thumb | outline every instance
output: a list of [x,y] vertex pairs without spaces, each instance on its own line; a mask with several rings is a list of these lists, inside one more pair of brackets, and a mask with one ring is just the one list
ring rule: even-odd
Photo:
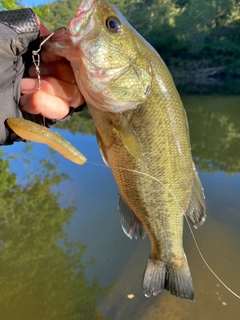
[[42,23],[38,17],[36,17],[38,22],[40,34],[43,36],[47,35],[51,33],[51,30],[50,30]]

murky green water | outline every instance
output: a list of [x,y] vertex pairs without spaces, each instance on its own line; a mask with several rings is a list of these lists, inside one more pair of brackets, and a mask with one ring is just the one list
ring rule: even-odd
[[[129,240],[122,232],[119,221],[118,204],[118,191],[109,169],[103,165],[94,136],[80,133],[73,134],[66,130],[59,130],[63,136],[72,142],[87,157],[89,162],[81,167],[69,162],[42,145],[34,145],[33,151],[26,149],[26,145],[21,142],[6,148],[0,164],[1,175],[0,198],[0,319],[7,320],[87,320],[104,319],[123,320],[156,320],[200,320],[225,319],[234,320],[240,318],[240,301],[226,290],[220,283],[207,269],[199,255],[187,227],[184,232],[185,251],[188,257],[196,292],[196,303],[190,303],[179,300],[165,292],[149,299],[143,296],[141,290],[141,279],[146,260],[150,251],[149,240]],[[209,264],[222,280],[232,289],[240,295],[240,96],[195,96],[182,96],[189,120],[193,155],[205,190],[208,217],[204,225],[194,232],[203,254]],[[133,295],[132,299],[127,298],[129,294]]]

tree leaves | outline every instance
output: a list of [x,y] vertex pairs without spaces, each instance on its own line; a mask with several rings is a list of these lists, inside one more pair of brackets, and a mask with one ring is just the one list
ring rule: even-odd
[[0,9],[2,9],[2,8],[10,10],[15,9],[18,7],[19,7],[19,5],[20,1],[18,0],[2,0],[0,3]]

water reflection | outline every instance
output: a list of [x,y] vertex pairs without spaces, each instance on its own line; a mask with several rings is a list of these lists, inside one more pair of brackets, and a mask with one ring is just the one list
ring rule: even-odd
[[[240,301],[226,291],[207,269],[200,258],[187,227],[184,232],[184,244],[192,273],[196,294],[196,302],[192,304],[177,299],[165,292],[149,299],[143,297],[140,286],[143,271],[150,249],[149,240],[130,241],[122,232],[119,221],[117,188],[109,169],[103,166],[95,138],[92,134],[94,130],[90,117],[86,114],[75,115],[74,120],[64,124],[69,126],[69,130],[63,129],[59,132],[69,140],[87,157],[88,161],[84,166],[78,166],[69,162],[57,154],[44,156],[51,161],[41,160],[48,150],[45,146],[37,145],[29,157],[20,143],[6,149],[9,154],[19,154],[19,160],[11,160],[9,169],[9,161],[1,160],[2,184],[0,188],[1,217],[0,286],[1,309],[5,313],[3,319],[91,319],[172,320],[185,320],[240,319]],[[240,135],[240,97],[226,96],[198,96],[182,96],[186,108],[190,127],[192,150],[206,194],[208,217],[204,225],[195,232],[199,244],[208,262],[221,278],[235,291],[239,293],[240,283],[239,267],[240,263],[240,213],[240,167],[239,163]],[[78,133],[85,129],[88,134]]]
[[236,227],[240,226],[240,217],[239,213],[240,203],[239,195],[240,189],[240,181],[239,177],[240,171],[240,96],[198,96],[183,96],[182,98],[188,115],[191,138],[191,143],[194,160],[198,168],[202,173],[206,171],[206,174],[201,174],[201,179],[206,192],[209,196],[207,197],[208,211],[212,212],[215,218],[231,226]]
[[182,98],[188,115],[191,137],[191,142],[192,150],[195,162],[201,171],[215,172],[219,170],[231,174],[238,172],[240,172],[240,96],[183,96]]
[[96,299],[105,296],[109,293],[110,288],[104,290],[99,284],[97,279],[91,282],[86,281],[84,275],[85,269],[93,264],[94,260],[83,263],[83,259],[86,252],[87,246],[80,242],[73,242],[68,239],[64,229],[71,219],[77,208],[72,204],[64,207],[59,205],[60,195],[52,190],[69,180],[68,176],[58,171],[56,161],[50,160],[33,161],[31,152],[23,152],[24,156],[14,160],[15,167],[18,160],[19,169],[27,162],[25,179],[19,184],[16,174],[10,171],[9,159],[1,153],[0,168],[1,175],[0,196],[0,240],[0,299],[1,319],[25,319],[48,319],[106,319],[97,309]]

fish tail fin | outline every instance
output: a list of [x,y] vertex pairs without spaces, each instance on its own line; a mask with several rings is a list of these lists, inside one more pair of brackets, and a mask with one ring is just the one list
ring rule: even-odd
[[169,263],[162,261],[153,261],[152,259],[148,259],[143,276],[142,287],[143,292],[146,297],[150,297],[153,293],[154,296],[165,289],[169,291],[173,295],[177,297],[185,300],[194,301],[195,297],[192,279],[189,268],[187,260],[184,254],[184,260],[180,267],[173,263]]

